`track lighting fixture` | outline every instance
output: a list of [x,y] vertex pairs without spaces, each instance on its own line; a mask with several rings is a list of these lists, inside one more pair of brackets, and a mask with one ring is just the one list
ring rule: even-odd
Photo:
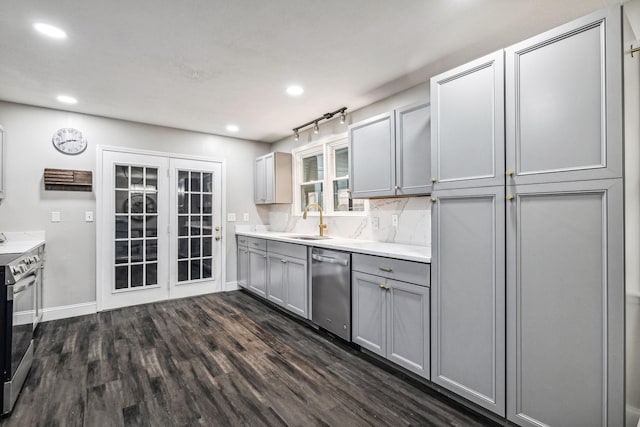
[[292,129],[294,133],[294,137],[295,141],[299,141],[299,131],[307,127],[308,126],[313,125],[313,133],[318,135],[319,131],[319,122],[323,120],[328,120],[332,118],[339,113],[340,115],[340,124],[345,124],[346,120],[346,113],[347,107],[343,107],[332,112],[326,113],[322,116]]

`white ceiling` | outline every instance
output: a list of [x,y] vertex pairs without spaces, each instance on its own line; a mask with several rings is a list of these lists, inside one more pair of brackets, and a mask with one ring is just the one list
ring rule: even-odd
[[[291,134],[291,128],[343,106],[353,110],[427,80],[432,75],[616,2],[612,0],[190,0],[186,1],[170,0],[0,0],[0,99],[4,100],[204,132],[272,142]],[[33,31],[31,24],[39,20],[63,28],[70,36],[65,41],[46,39]],[[306,92],[296,99],[285,95],[285,89],[291,82],[303,85]],[[63,93],[78,97],[79,103],[71,107],[56,102],[56,96]],[[240,131],[233,134],[224,129],[229,122],[239,125]]]

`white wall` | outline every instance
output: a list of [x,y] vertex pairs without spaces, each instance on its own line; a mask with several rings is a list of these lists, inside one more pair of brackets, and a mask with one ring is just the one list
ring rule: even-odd
[[[54,307],[95,301],[95,260],[96,224],[84,222],[84,212],[96,210],[95,192],[74,192],[44,191],[43,171],[46,167],[69,169],[93,170],[96,183],[96,145],[105,145],[227,159],[227,212],[235,212],[240,221],[244,212],[250,213],[250,224],[261,224],[268,219],[268,208],[256,206],[253,202],[253,164],[255,158],[270,151],[270,146],[264,143],[212,135],[17,104],[0,102],[0,123],[6,130],[6,197],[0,204],[0,231],[46,230],[47,239],[47,257],[45,273],[44,307]],[[61,127],[75,127],[83,132],[89,143],[87,150],[78,156],[64,155],[56,151],[51,142],[52,134]],[[226,228],[227,258],[227,282],[236,281],[236,257],[234,231],[234,223],[222,223]],[[61,211],[61,223],[50,223],[51,211]]]
[[633,42],[634,47],[640,46],[640,0],[634,0],[624,4],[623,35],[624,90],[625,100],[625,262],[626,302],[626,372],[627,427],[638,425],[640,417],[640,340],[640,52],[632,57],[626,52]]
[[[369,215],[365,217],[346,217],[336,216],[327,218],[328,234],[337,236],[424,246],[431,246],[430,205],[428,197],[410,197],[408,198],[378,199],[371,200]],[[348,112],[347,122],[342,124],[335,118],[320,125],[320,132],[316,135],[309,129],[300,133],[300,140],[296,142],[292,135],[277,142],[272,146],[272,151],[290,152],[295,148],[346,133],[348,125],[382,113],[389,112],[396,108],[418,102],[429,101],[429,82],[426,82],[352,112]],[[271,208],[269,221],[273,230],[303,233],[314,233],[317,229],[317,218],[311,218],[307,221],[303,221],[300,216],[292,216],[291,205],[278,205]],[[396,228],[391,226],[391,215],[398,215],[400,225]],[[379,227],[376,231],[372,226],[372,218],[379,220]],[[318,112],[319,117],[325,112]]]

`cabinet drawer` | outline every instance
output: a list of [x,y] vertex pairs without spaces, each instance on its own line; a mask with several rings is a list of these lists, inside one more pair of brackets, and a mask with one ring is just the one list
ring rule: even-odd
[[272,253],[276,253],[282,255],[303,260],[307,260],[307,247],[304,245],[288,243],[280,242],[281,241],[267,240],[267,246],[268,252]]
[[258,238],[248,237],[248,241],[247,243],[249,248],[254,249],[263,250],[261,251],[266,251],[266,241],[267,240]]
[[352,267],[353,271],[358,271],[388,278],[400,281],[412,283],[424,286],[430,286],[430,264],[388,258],[354,253],[352,256]]
[[245,236],[237,236],[237,245],[240,247],[244,247],[248,246],[248,242],[249,238]]

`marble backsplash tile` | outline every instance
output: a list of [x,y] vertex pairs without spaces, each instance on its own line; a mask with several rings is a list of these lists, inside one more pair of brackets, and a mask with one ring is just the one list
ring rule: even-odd
[[[341,217],[337,216],[325,217],[325,222],[328,226],[326,231],[328,235],[359,239],[425,246],[431,246],[431,203],[429,197],[404,197],[406,198],[371,199],[368,216]],[[302,216],[292,215],[291,205],[272,205],[269,214],[270,230],[306,234],[318,234],[318,217],[313,217],[303,220]],[[392,215],[398,215],[398,227],[393,227],[392,221]],[[373,228],[375,218],[378,220],[378,229]]]

